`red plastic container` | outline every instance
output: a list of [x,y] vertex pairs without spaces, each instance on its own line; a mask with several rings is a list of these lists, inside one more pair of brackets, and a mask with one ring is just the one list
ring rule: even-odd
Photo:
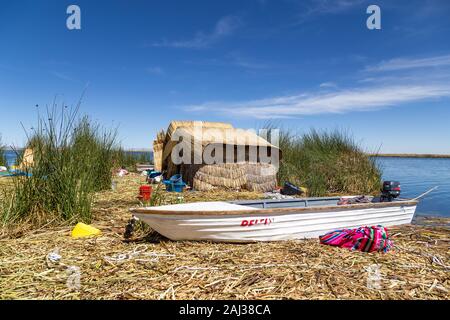
[[139,194],[138,198],[142,201],[149,201],[151,197],[152,193],[152,187],[148,185],[144,185],[139,188]]

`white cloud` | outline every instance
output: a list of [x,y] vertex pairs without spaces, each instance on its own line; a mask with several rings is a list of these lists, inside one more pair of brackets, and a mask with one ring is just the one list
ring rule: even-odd
[[345,11],[361,5],[366,2],[368,1],[366,0],[316,0],[312,2],[316,5],[312,8],[315,8],[315,11],[322,13],[337,13]]
[[[352,112],[370,111],[397,106],[403,104],[434,100],[442,98],[450,98],[450,75],[444,66],[450,65],[450,55],[415,59],[402,58],[389,60],[376,65],[379,70],[387,70],[382,76],[373,76],[369,77],[364,73],[362,79],[356,79],[353,88],[341,89],[333,82],[328,81],[320,84],[319,89],[305,93],[244,101],[230,102],[209,102],[185,107],[186,111],[197,112],[215,112],[227,115],[265,119],[270,118],[289,118],[303,116],[325,114],[334,114]],[[397,72],[388,72],[413,68],[411,73],[403,74]],[[415,68],[425,68],[427,67],[441,67],[434,72]]]
[[321,88],[336,88],[337,86],[337,84],[333,82],[326,82],[322,83],[318,86]]
[[146,68],[146,72],[150,74],[157,75],[162,75],[164,74],[164,70],[160,67],[156,66],[157,67],[152,67]]
[[236,67],[244,69],[253,70],[258,70],[271,69],[274,65],[252,59],[245,57],[238,52],[234,51],[227,54],[221,57],[215,58],[204,59],[190,60],[185,61],[185,63],[189,64],[205,66],[230,67]]
[[240,67],[247,69],[264,69],[268,68],[268,65],[263,63],[256,62],[245,58],[240,54],[236,52],[233,52],[229,54],[229,56],[230,64],[235,66]]
[[450,85],[401,85],[397,86],[392,86],[364,88],[337,91],[333,93],[321,94],[316,93],[285,96],[257,100],[229,103],[213,102],[200,105],[190,106],[186,108],[189,111],[199,111],[206,110],[235,115],[262,119],[273,118],[284,118],[309,115],[328,114],[332,114],[359,111],[367,111],[380,109],[394,106],[399,104],[446,97],[450,97]]
[[59,79],[67,81],[71,81],[75,82],[78,81],[64,73],[56,71],[50,71],[50,74],[54,76]]
[[394,71],[412,69],[420,68],[441,67],[450,66],[450,55],[444,55],[440,56],[430,57],[418,59],[403,58],[399,58],[383,61],[373,66],[367,66],[365,70],[368,71],[379,71],[377,72],[386,71]]
[[331,14],[337,14],[345,12],[362,5],[368,1],[366,0],[314,0],[312,1],[301,1],[299,2],[301,10],[298,16],[298,23],[302,23],[311,18],[322,15]]
[[221,18],[216,24],[213,30],[210,33],[198,32],[192,39],[176,41],[169,41],[165,40],[161,42],[152,44],[155,47],[162,47],[185,48],[193,48],[195,49],[208,47],[221,39],[234,33],[236,29],[240,27],[242,23],[240,18],[230,15]]

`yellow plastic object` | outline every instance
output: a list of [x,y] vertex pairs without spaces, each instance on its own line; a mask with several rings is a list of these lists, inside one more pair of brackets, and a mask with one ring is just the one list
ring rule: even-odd
[[73,229],[71,234],[72,238],[79,238],[93,236],[99,235],[101,232],[100,230],[96,228],[89,225],[87,225],[83,223],[78,223]]

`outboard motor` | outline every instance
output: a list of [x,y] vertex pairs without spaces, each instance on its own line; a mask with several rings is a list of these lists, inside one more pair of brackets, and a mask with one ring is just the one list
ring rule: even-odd
[[384,180],[383,185],[381,192],[382,192],[380,199],[381,197],[381,202],[390,202],[394,199],[399,197],[401,192],[401,187],[400,182],[394,181],[385,181]]

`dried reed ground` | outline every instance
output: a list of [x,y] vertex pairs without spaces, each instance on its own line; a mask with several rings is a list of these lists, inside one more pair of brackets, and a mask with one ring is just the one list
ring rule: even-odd
[[[396,247],[388,254],[353,252],[343,249],[320,245],[317,239],[298,241],[245,244],[219,244],[200,242],[177,242],[165,240],[154,234],[146,235],[140,231],[131,242],[125,242],[122,236],[126,222],[129,218],[128,208],[137,205],[136,195],[138,187],[145,179],[134,175],[119,179],[117,191],[99,193],[95,208],[95,226],[102,230],[102,237],[76,240],[70,238],[70,227],[46,228],[27,233],[19,238],[4,236],[0,239],[0,299],[449,299],[449,220],[425,220],[430,226],[414,225],[390,229]],[[260,196],[253,193],[208,193],[183,193],[185,201],[194,201],[216,199],[254,198]],[[379,264],[381,276],[380,289],[368,289],[367,284],[367,268],[373,264]],[[68,288],[67,281],[71,274],[66,271],[68,266],[80,267],[80,288]],[[53,263],[46,256],[56,248],[60,249],[61,261]],[[177,194],[165,194],[167,202],[176,201]],[[124,260],[113,259],[122,253],[128,253]]]

